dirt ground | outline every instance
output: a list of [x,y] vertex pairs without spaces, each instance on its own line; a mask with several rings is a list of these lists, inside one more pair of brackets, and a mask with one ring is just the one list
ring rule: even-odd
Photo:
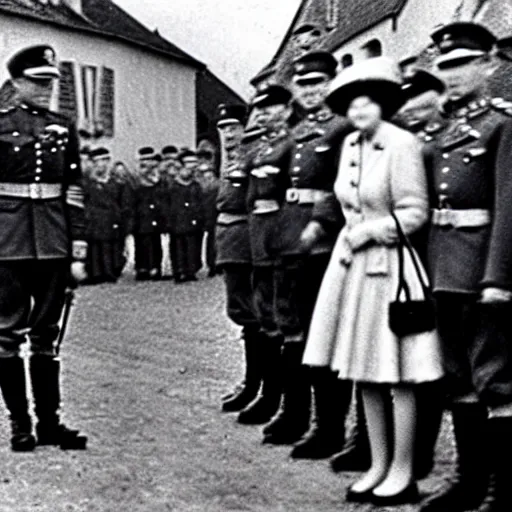
[[[8,427],[4,408],[0,412],[0,455],[2,462],[0,477],[0,512],[114,512],[126,510],[137,512],[220,512],[224,511],[363,512],[373,510],[372,505],[347,505],[343,499],[346,486],[355,478],[355,474],[333,475],[326,462],[291,461],[288,457],[289,448],[262,446],[260,428],[237,425],[234,416],[219,413],[219,399],[241,376],[241,353],[237,330],[225,317],[222,278],[206,279],[177,286],[173,282],[137,283],[127,276],[118,284],[82,288],[78,292],[69,330],[62,349],[65,416],[67,425],[81,428],[89,437],[89,449],[83,452],[65,452],[53,447],[40,448],[30,454],[14,454],[8,448]],[[446,421],[438,448],[438,459],[433,476],[420,484],[426,494],[439,485],[442,475],[450,471],[452,452]],[[412,512],[417,507],[405,506],[392,509],[398,512]]]

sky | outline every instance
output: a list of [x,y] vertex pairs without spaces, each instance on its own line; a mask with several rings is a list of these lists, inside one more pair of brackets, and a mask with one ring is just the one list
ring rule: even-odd
[[210,70],[242,96],[248,98],[250,90],[249,80],[269,62],[277,50],[300,4],[300,0],[113,0],[122,8],[152,30],[157,29],[161,35],[194,57],[207,65]]

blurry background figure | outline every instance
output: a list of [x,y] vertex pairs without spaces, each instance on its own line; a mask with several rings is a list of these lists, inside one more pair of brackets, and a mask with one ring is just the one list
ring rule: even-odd
[[80,157],[82,172],[84,177],[87,177],[90,173],[92,165],[92,163],[90,157],[91,148],[87,145],[85,145],[80,148]]
[[197,168],[197,156],[192,150],[182,151],[179,158],[182,165],[169,191],[169,224],[171,239],[171,256],[174,276],[177,283],[196,280],[196,274],[202,266],[201,259],[201,250],[204,227],[204,201],[201,186],[194,178]]
[[176,146],[172,145],[168,145],[163,147],[161,151],[162,160],[160,166],[161,173],[161,177],[167,184],[169,186],[171,185],[178,171],[180,164],[178,158],[178,150]]
[[167,215],[168,203],[168,189],[165,183],[161,178],[159,166],[161,161],[161,156],[151,147],[144,147],[138,150],[139,166],[139,183],[134,192],[134,213],[133,230],[135,246],[135,268],[137,280],[161,280],[162,253],[161,234],[168,232],[168,219]]
[[216,203],[219,190],[219,180],[212,167],[203,172],[202,184],[204,204],[204,211],[205,219],[204,230],[206,235],[205,246],[205,259],[208,270],[208,276],[213,277],[217,274],[216,263],[215,230],[217,215],[217,210]]
[[124,162],[120,161],[116,161],[113,166],[113,176],[116,181],[121,184],[133,189],[137,184],[137,178],[135,174],[128,168]]
[[110,151],[106,148],[100,147],[91,151],[89,155],[92,163],[90,174],[84,179],[84,202],[86,218],[86,235],[89,246],[87,264],[88,284],[96,284],[107,282],[116,282],[122,272],[126,260],[123,253],[125,236],[131,228],[131,189],[117,179],[113,171]]

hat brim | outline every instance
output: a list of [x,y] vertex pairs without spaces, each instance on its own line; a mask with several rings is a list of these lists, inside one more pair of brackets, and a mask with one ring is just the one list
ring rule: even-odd
[[407,99],[402,90],[401,84],[393,81],[382,79],[372,79],[370,80],[358,80],[346,83],[335,89],[326,97],[326,102],[333,112],[341,115],[346,116],[349,106],[355,98],[363,96],[368,96],[380,105],[382,110],[382,116],[385,120],[390,118],[401,108]]
[[235,118],[228,118],[220,120],[217,123],[217,127],[221,128],[222,127],[235,124],[240,124],[241,126],[242,122],[239,119]]
[[300,85],[303,84],[311,84],[329,80],[334,77],[332,75],[326,72],[315,71],[301,75],[295,75],[293,78],[293,82]]
[[458,60],[461,63],[467,62],[482,56],[487,53],[481,50],[462,48],[457,48],[445,54],[442,54],[435,59],[434,65],[441,69],[445,67],[449,64],[454,65]]
[[37,66],[39,67],[28,68],[23,71],[23,76],[27,78],[44,80],[45,79],[51,79],[60,78],[60,73],[58,69],[54,66]]

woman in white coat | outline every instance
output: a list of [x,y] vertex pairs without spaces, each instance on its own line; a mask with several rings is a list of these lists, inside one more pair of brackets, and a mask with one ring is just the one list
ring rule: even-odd
[[[435,331],[426,332],[399,339],[388,327],[388,305],[395,299],[399,277],[397,228],[391,212],[396,215],[404,232],[410,234],[419,229],[428,219],[428,202],[426,180],[420,145],[413,135],[387,122],[400,106],[400,72],[391,59],[381,57],[361,62],[341,72],[332,85],[328,101],[333,111],[347,116],[357,130],[347,136],[343,144],[335,192],[343,210],[346,223],[337,240],[317,301],[303,362],[311,366],[330,366],[341,378],[355,381],[361,388],[368,426],[372,458],[371,468],[347,492],[347,500],[387,505],[414,502],[420,498],[413,474],[413,462],[416,406],[414,384],[437,380],[442,376],[439,342]],[[414,298],[422,298],[423,292],[409,254],[405,251],[404,275]],[[392,421],[385,408],[391,392],[393,407]]]

